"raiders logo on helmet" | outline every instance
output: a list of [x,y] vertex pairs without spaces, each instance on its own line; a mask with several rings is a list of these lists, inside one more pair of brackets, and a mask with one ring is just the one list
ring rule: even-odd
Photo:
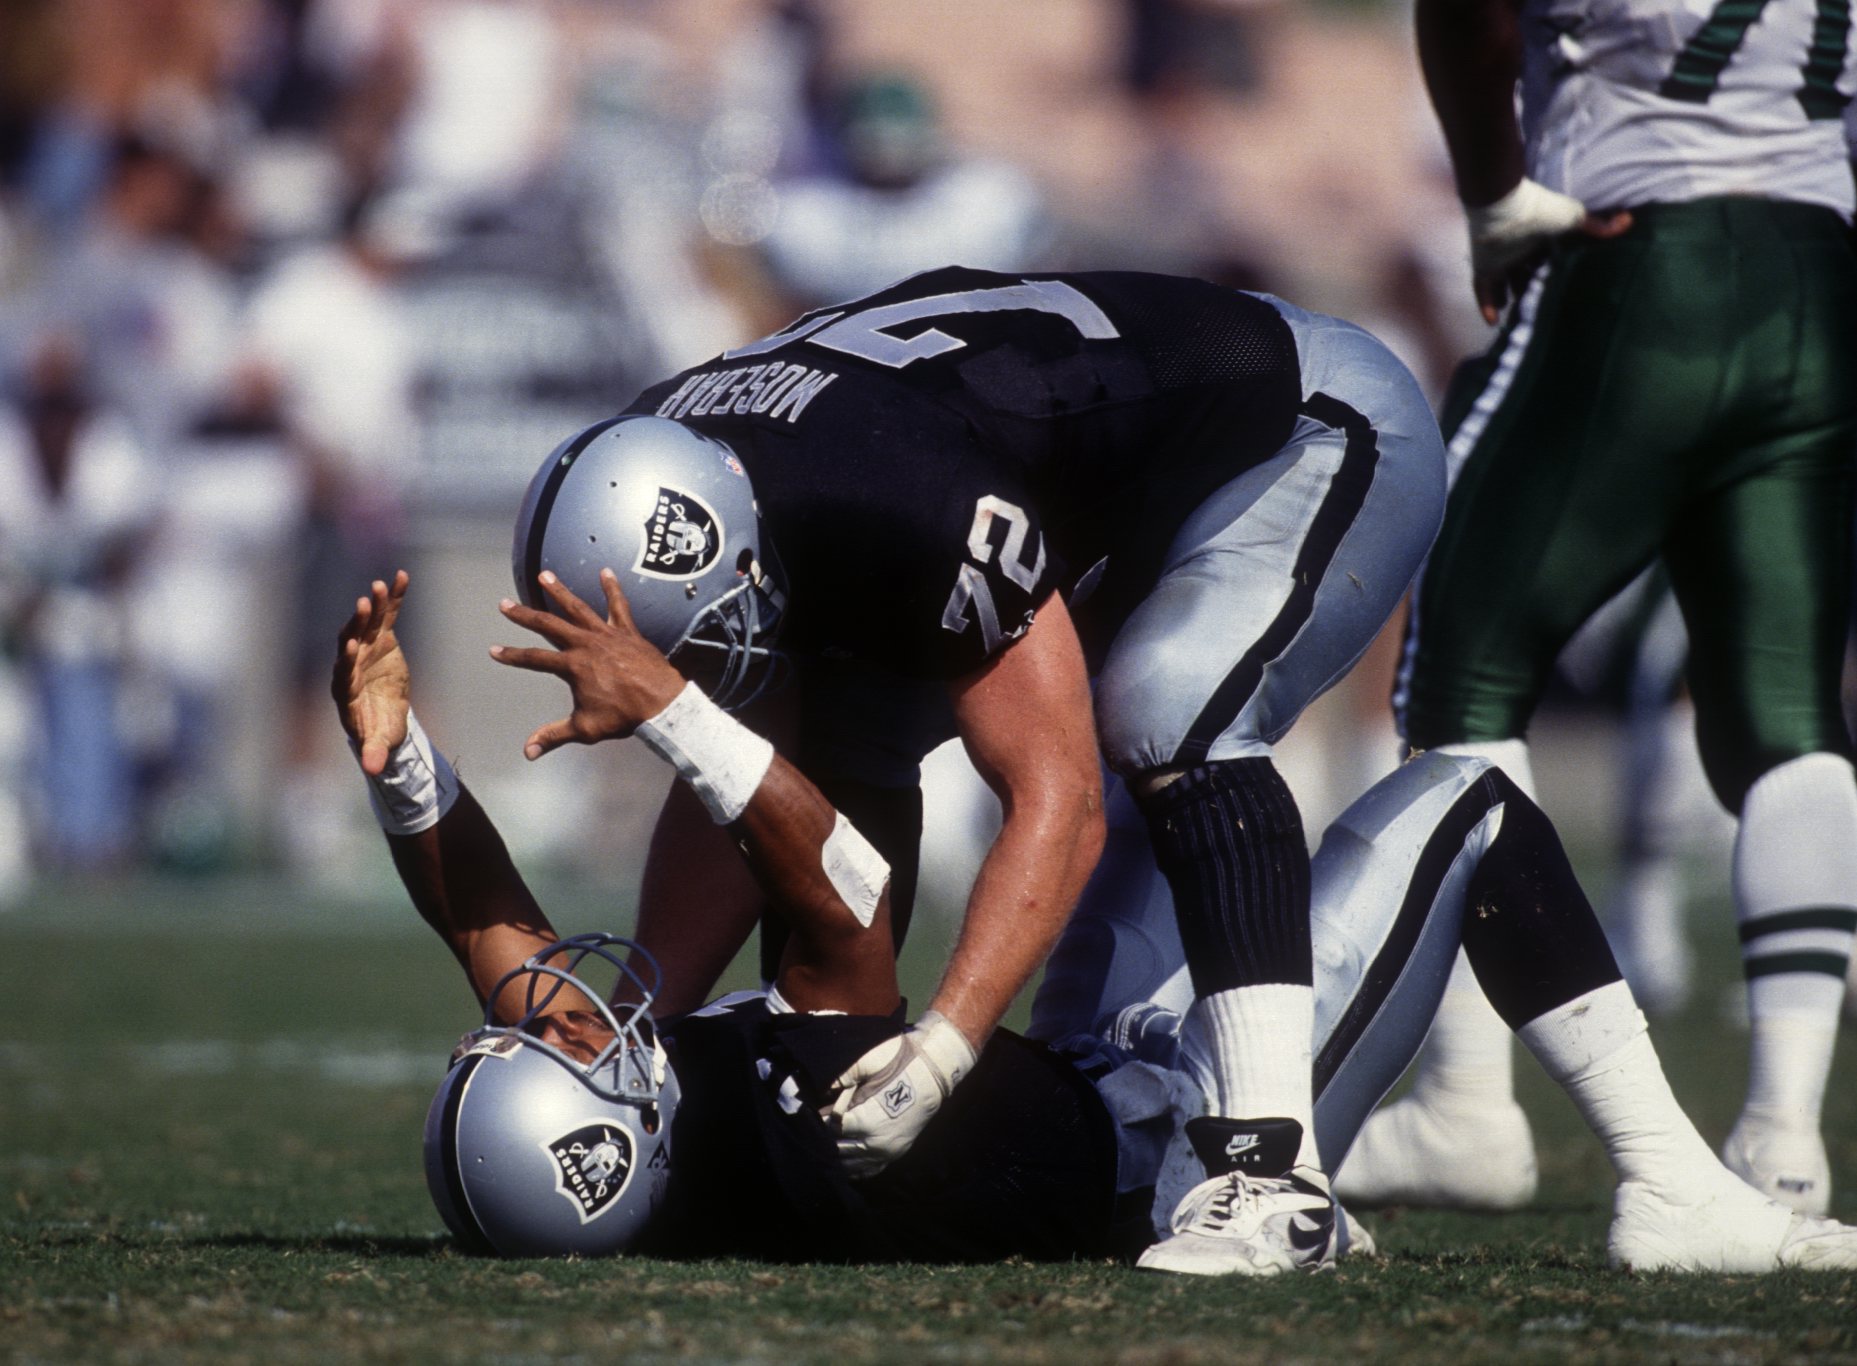
[[556,1191],[576,1206],[582,1225],[592,1221],[613,1206],[630,1181],[634,1164],[635,1145],[632,1134],[621,1126],[603,1122],[584,1125],[544,1146],[556,1165]]
[[717,562],[726,536],[719,517],[709,506],[692,494],[661,486],[651,512],[646,519],[639,560],[634,568],[637,573],[669,579],[687,579],[707,573]]

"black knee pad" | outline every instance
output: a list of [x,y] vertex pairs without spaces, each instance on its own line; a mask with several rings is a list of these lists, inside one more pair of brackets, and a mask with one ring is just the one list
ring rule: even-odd
[[1463,946],[1484,992],[1501,1017],[1514,1029],[1588,992],[1622,978],[1604,934],[1575,875],[1551,821],[1508,776],[1492,768],[1479,786],[1503,807],[1501,828],[1468,884],[1463,920]]
[[1158,866],[1170,884],[1188,964],[1197,995],[1265,983],[1313,984],[1310,932],[1310,860],[1300,815],[1292,794],[1268,757],[1211,762],[1192,769],[1138,803],[1146,819]]

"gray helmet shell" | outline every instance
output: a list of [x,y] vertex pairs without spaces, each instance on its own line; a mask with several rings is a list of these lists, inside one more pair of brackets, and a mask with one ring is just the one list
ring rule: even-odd
[[[428,1189],[448,1228],[469,1247],[506,1256],[607,1255],[623,1251],[637,1239],[664,1198],[670,1175],[672,1121],[680,1095],[677,1079],[645,1016],[647,1003],[614,1011],[599,993],[572,974],[589,953],[616,963],[609,946],[633,947],[610,936],[586,934],[553,945],[504,978],[490,997],[489,1018],[506,984],[524,973],[531,978],[529,1008],[518,1025],[488,1025],[464,1039],[426,1117],[424,1145]],[[533,982],[551,977],[572,982],[593,1001],[614,1031],[614,1043],[588,1064],[566,1055],[527,1031],[559,989],[548,990],[537,1004]]]
[[519,597],[531,607],[553,608],[536,583],[542,570],[552,571],[575,594],[603,613],[602,568],[615,571],[640,632],[669,657],[681,651],[721,651],[720,681],[706,684],[719,704],[740,706],[764,686],[774,660],[771,643],[778,621],[782,595],[763,537],[752,485],[740,461],[725,444],[668,419],[640,415],[607,420],[578,433],[552,451],[527,489],[515,527],[511,562]]

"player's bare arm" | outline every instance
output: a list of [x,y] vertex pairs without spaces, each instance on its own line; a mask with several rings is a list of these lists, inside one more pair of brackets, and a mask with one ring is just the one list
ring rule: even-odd
[[[807,778],[739,723],[714,709],[637,629],[615,574],[600,574],[608,614],[603,618],[548,572],[538,582],[561,616],[504,601],[503,615],[553,644],[553,649],[493,647],[492,658],[514,667],[555,674],[568,684],[575,704],[569,716],[536,730],[524,748],[531,759],[569,741],[588,744],[644,731],[661,754],[669,745],[683,778],[680,794],[702,793],[697,808],[726,829],[780,915],[796,929],[778,974],[781,993],[794,1008],[884,1014],[897,1005],[885,865]],[[639,941],[665,969],[666,991],[661,1008],[668,1011],[694,1006],[745,939],[754,918],[704,909],[675,921],[641,913]],[[704,740],[692,726],[721,737],[721,763],[696,757]],[[702,708],[697,718],[679,724],[668,720],[680,704]],[[724,789],[733,783],[744,796],[732,799]],[[738,774],[717,771],[739,762]]]
[[1100,854],[1104,837],[1100,770],[1087,673],[1080,643],[1062,599],[1053,596],[1038,610],[1025,636],[953,689],[957,720],[969,757],[1002,802],[1004,822],[970,893],[963,928],[932,1008],[954,1022],[975,1046],[982,1044],[1019,991],[1046,960]]
[[[463,785],[439,820],[412,834],[387,834],[394,863],[417,910],[458,960],[481,1003],[505,974],[558,937],[516,870],[496,829]],[[409,742],[410,671],[394,629],[410,583],[403,570],[389,584],[377,580],[340,634],[331,691],[344,729],[357,744],[363,772],[376,779],[387,769],[391,757]]]
[[1572,230],[1598,237],[1613,237],[1630,227],[1630,214],[1591,215],[1580,202],[1526,179],[1523,141],[1515,109],[1515,88],[1523,67],[1519,0],[1418,0],[1415,17],[1423,77],[1447,141],[1458,193],[1470,220],[1476,298],[1486,321],[1494,325],[1511,296],[1519,290],[1553,238]]

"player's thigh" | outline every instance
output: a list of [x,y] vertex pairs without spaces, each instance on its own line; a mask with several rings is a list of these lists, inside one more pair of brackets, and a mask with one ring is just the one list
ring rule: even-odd
[[1397,701],[1404,733],[1416,747],[1521,736],[1557,655],[1577,627],[1651,561],[1665,532],[1683,477],[1682,453],[1705,436],[1719,323],[1698,314],[1685,282],[1695,262],[1667,260],[1640,243],[1610,251],[1563,251],[1537,275],[1491,353],[1462,371],[1446,406],[1445,425],[1453,482],[1444,524],[1420,580]]
[[1737,811],[1748,787],[1769,768],[1813,752],[1851,753],[1839,693],[1850,607],[1853,494],[1852,464],[1857,435],[1847,423],[1815,437],[1802,436],[1788,456],[1687,508],[1665,551],[1691,638],[1689,678],[1705,770],[1719,797],[1731,811]]
[[1123,773],[1264,754],[1305,708],[1352,667],[1396,608],[1430,544],[1443,504],[1442,445],[1432,416],[1410,374],[1364,331],[1338,324],[1323,342],[1327,366],[1318,370],[1292,438],[1278,455],[1220,488],[1188,518],[1170,547],[1164,572],[1112,641],[1097,683],[1096,704],[1105,753],[1112,767]]
[[1318,1143],[1327,1170],[1336,1170],[1368,1114],[1403,1072],[1425,1038],[1460,945],[1465,891],[1496,828],[1483,762],[1432,753],[1418,756],[1374,785],[1330,825],[1312,862],[1312,940],[1316,997],[1315,1118]]

